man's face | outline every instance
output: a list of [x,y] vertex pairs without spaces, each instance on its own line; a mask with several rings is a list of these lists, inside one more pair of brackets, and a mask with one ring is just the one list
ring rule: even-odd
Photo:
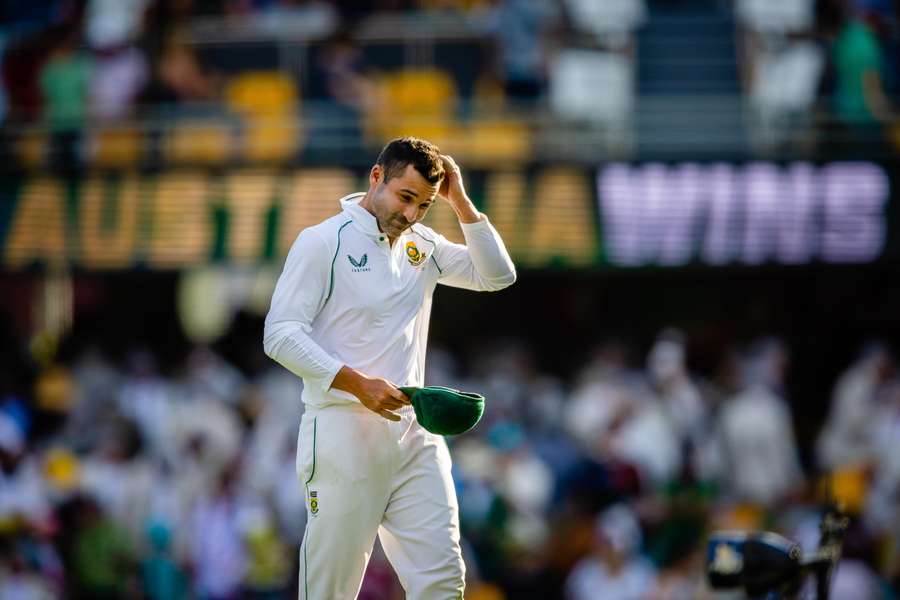
[[374,166],[370,174],[370,184],[374,189],[372,208],[380,228],[390,239],[395,239],[412,225],[422,220],[435,199],[440,183],[430,184],[410,163],[401,175],[384,182],[384,172],[379,165]]

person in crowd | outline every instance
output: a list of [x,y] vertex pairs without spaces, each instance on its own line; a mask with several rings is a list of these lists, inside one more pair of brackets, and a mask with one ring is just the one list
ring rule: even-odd
[[43,100],[43,117],[52,132],[52,164],[63,170],[73,169],[80,164],[82,132],[88,116],[88,93],[93,62],[85,52],[79,49],[80,33],[77,29],[71,28],[62,32],[40,73],[40,84]]
[[872,449],[871,438],[876,423],[879,393],[893,371],[892,359],[884,343],[872,342],[865,347],[858,358],[838,379],[833,392],[829,414],[818,439],[816,448],[819,464],[824,470],[832,470],[844,467],[864,466],[870,461]]
[[597,519],[593,552],[575,566],[566,583],[566,600],[588,600],[597,598],[598,592],[602,591],[603,597],[609,600],[634,600],[646,597],[652,588],[656,577],[655,569],[649,561],[640,554],[642,534],[639,522],[631,509],[621,503],[605,509]]
[[727,488],[736,499],[766,506],[771,506],[794,492],[803,481],[790,411],[784,396],[784,379],[788,357],[786,347],[778,340],[771,337],[752,343],[742,366],[742,390],[724,402],[718,417],[718,428],[725,458],[724,472]]

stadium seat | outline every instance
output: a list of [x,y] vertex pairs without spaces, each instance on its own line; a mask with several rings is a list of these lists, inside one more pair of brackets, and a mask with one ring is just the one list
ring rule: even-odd
[[254,116],[265,116],[275,114],[283,114],[292,112],[296,109],[298,101],[296,87],[292,79],[282,73],[275,71],[252,71],[237,75],[226,85],[225,96],[226,104],[233,111],[239,114]]
[[631,65],[627,59],[617,54],[591,50],[569,49],[560,52],[551,71],[550,80],[550,103],[556,113],[565,118],[601,122],[608,122],[620,119],[629,112],[633,95],[633,75]]
[[270,162],[289,159],[295,156],[300,146],[301,129],[299,125],[299,101],[295,83],[291,78],[277,71],[252,71],[235,76],[227,85],[225,92],[226,105],[231,112],[243,118],[244,122],[240,156],[253,162]]
[[565,123],[578,128],[577,134],[588,128],[608,149],[623,148],[628,145],[634,93],[634,70],[631,61],[626,57],[616,53],[572,48],[563,50],[558,53],[550,70],[549,91],[550,106],[555,114]]
[[783,113],[810,111],[815,102],[819,81],[825,66],[825,55],[816,43],[801,41],[792,43],[780,51],[764,51],[758,56],[751,93],[751,97],[757,107],[768,114],[775,115]]
[[230,128],[220,122],[201,120],[179,122],[167,131],[163,141],[163,154],[167,162],[176,164],[180,163],[213,165],[226,163],[233,158],[234,136]]
[[742,25],[760,33],[766,33],[781,34],[806,30],[814,26],[814,0],[738,0],[735,7],[736,14]]
[[22,166],[31,168],[43,165],[46,156],[48,137],[44,132],[35,130],[30,130],[23,133],[15,143],[15,154]]
[[565,0],[565,4],[576,28],[580,30],[597,36],[624,35],[630,34],[643,23],[646,17],[646,8],[644,0],[604,0],[600,2],[593,0]]
[[379,101],[374,104],[366,121],[366,136],[375,144],[404,135],[415,135],[432,141],[450,153],[457,138],[454,119],[458,95],[456,85],[449,74],[441,70],[429,68],[415,68],[387,74],[377,79]]
[[464,149],[467,165],[476,166],[494,167],[505,162],[519,162],[529,159],[532,153],[532,133],[526,123],[510,119],[488,118],[478,119],[466,124],[464,140],[466,145]]
[[788,142],[801,140],[803,130],[808,124],[826,62],[825,52],[819,44],[805,39],[792,39],[791,35],[811,31],[815,25],[814,0],[738,0],[734,9],[742,28],[741,35],[746,56],[743,66],[748,87],[746,94],[750,101],[756,121],[750,131],[753,142],[757,147],[772,147]]
[[98,166],[111,167],[131,166],[137,163],[141,157],[144,139],[140,131],[132,126],[117,126],[98,129],[90,133],[89,152],[90,160]]

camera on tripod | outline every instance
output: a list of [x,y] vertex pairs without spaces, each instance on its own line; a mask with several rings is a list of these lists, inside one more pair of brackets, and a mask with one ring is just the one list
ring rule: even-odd
[[807,575],[815,576],[817,600],[828,600],[830,574],[840,558],[843,535],[849,523],[849,518],[835,507],[829,507],[824,514],[820,523],[820,540],[818,549],[810,556],[804,557],[799,545],[778,534],[769,532],[715,532],[710,536],[707,546],[707,575],[710,586],[717,590],[744,590],[749,598],[762,598],[774,593],[779,598],[796,598]]

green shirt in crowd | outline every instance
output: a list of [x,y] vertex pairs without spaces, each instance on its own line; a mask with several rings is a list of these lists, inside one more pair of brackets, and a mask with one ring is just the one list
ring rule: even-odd
[[846,25],[836,40],[833,47],[833,58],[835,67],[836,85],[834,102],[837,115],[846,121],[861,124],[873,124],[876,120],[866,101],[864,82],[864,74],[873,71],[880,76],[882,72],[882,59],[880,46],[877,38],[863,22],[853,20]]

